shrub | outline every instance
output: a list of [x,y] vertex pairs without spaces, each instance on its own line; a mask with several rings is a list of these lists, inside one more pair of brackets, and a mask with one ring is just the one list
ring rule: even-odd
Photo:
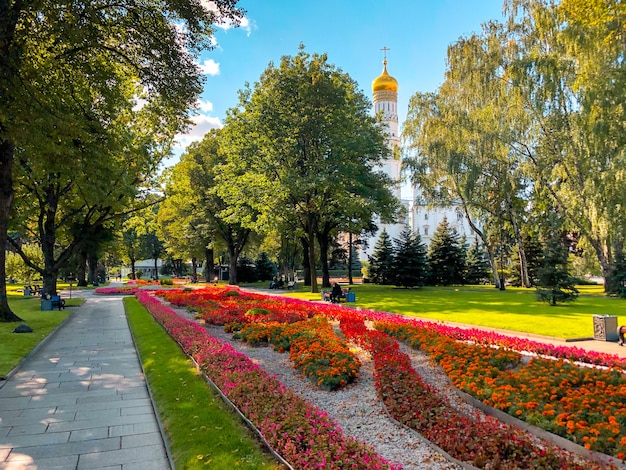
[[248,310],[245,314],[247,316],[270,315],[270,312],[268,309],[259,307],[255,307]]

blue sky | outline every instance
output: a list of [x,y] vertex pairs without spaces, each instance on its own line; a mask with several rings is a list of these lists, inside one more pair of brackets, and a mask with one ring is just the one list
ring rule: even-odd
[[[243,0],[238,4],[247,11],[242,26],[235,28],[218,28],[215,35],[216,47],[202,55],[200,62],[206,72],[206,82],[200,105],[200,114],[194,118],[197,124],[186,136],[180,136],[179,141],[182,148],[194,140],[199,140],[211,127],[221,127],[228,109],[238,104],[237,92],[244,87],[245,82],[255,83],[271,61],[278,64],[282,55],[297,55],[299,43],[303,43],[309,53],[327,53],[329,62],[350,75],[371,100],[371,82],[382,72],[383,47],[387,47],[388,72],[399,81],[398,103],[400,124],[405,119],[409,98],[417,92],[436,91],[443,81],[446,64],[447,47],[461,37],[481,30],[481,24],[490,20],[502,20],[502,0],[400,0],[396,2],[365,0]],[[175,158],[167,162],[168,166],[176,162]]]

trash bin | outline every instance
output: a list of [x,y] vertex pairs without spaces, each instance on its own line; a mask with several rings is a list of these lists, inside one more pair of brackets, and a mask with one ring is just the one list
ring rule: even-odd
[[24,296],[31,296],[31,289],[29,288],[24,288]]
[[346,297],[346,301],[349,302],[355,302],[356,300],[356,296],[354,292],[348,292]]
[[594,339],[602,341],[618,341],[617,328],[617,316],[609,315],[593,315]]
[[41,302],[41,311],[51,311],[52,309],[52,300],[48,299],[42,299]]

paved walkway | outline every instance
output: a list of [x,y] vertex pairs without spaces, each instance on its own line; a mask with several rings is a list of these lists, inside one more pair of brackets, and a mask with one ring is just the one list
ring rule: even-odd
[[85,291],[85,295],[73,291],[72,296],[88,297],[81,308],[74,308],[69,320],[6,381],[0,381],[0,470],[56,469],[165,470],[170,468],[163,441],[125,315],[121,297],[93,297]]

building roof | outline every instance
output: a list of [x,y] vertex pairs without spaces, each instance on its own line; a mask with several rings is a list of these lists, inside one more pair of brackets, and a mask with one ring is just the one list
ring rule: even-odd
[[383,62],[383,71],[380,76],[373,80],[372,85],[372,90],[374,93],[380,91],[387,91],[398,92],[398,83],[396,79],[390,75],[388,73],[386,68],[387,62],[385,59]]

